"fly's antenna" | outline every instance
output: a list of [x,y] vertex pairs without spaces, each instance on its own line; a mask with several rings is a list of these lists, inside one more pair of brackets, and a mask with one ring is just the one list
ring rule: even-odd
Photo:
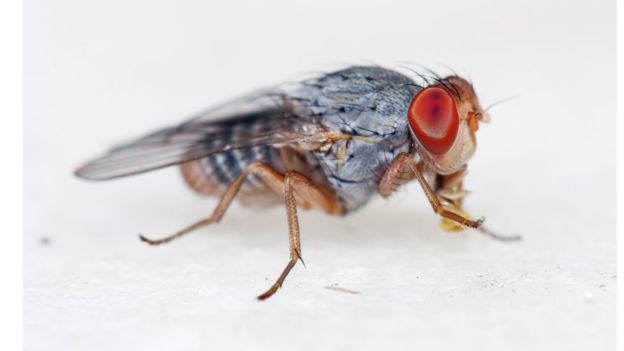
[[521,96],[519,95],[515,95],[513,96],[507,97],[494,102],[487,106],[484,110],[484,112],[488,112],[491,108],[502,103],[504,103],[517,98]]
[[505,98],[501,99],[492,103],[484,109],[482,113],[480,113],[481,118],[480,116],[479,120],[484,123],[489,123],[490,121],[490,115],[488,111],[493,107],[502,103],[507,102],[520,96],[518,95],[514,95],[516,96],[512,96]]

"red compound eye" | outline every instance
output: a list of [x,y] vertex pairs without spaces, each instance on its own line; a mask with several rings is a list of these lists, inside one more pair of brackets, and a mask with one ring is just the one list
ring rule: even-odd
[[430,152],[434,154],[444,154],[451,148],[457,136],[459,125],[459,118],[455,102],[448,92],[442,88],[438,87],[430,87],[422,90],[414,97],[409,107],[408,114],[409,125],[423,147]]

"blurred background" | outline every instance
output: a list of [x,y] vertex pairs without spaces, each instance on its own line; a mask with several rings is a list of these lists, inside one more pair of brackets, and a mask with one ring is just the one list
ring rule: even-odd
[[[25,128],[24,343],[27,350],[248,349],[341,349],[419,348],[493,350],[614,349],[615,341],[615,1],[240,1],[125,1],[27,0],[25,6]],[[330,218],[319,212],[301,213],[302,249],[307,266],[297,265],[279,293],[264,303],[254,297],[272,284],[288,258],[286,217],[283,207],[260,211],[234,206],[219,224],[162,247],[149,247],[138,241],[138,232],[160,238],[210,213],[217,200],[199,197],[186,188],[175,168],[106,183],[86,183],[73,177],[75,167],[115,144],[160,127],[177,123],[198,111],[254,89],[355,64],[379,64],[389,68],[421,64],[446,75],[449,67],[472,79],[483,106],[510,97],[516,97],[491,109],[492,123],[478,130],[478,151],[469,165],[467,211],[487,217],[488,226],[500,232],[525,236],[521,243],[499,243],[470,230],[457,235],[442,232],[419,186],[411,184],[389,200],[375,200],[363,210],[345,218]],[[349,294],[334,287],[357,291]]]

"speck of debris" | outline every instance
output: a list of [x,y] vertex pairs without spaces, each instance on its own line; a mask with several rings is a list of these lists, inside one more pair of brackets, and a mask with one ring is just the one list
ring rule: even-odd
[[597,287],[602,288],[603,288],[607,286],[604,284],[602,284]]
[[51,240],[50,238],[46,236],[43,236],[39,238],[39,243],[43,246],[48,246],[50,244]]
[[353,290],[345,288],[339,287],[337,283],[335,283],[328,286],[325,286],[326,289],[335,291],[340,292],[351,294],[360,294],[360,292]]

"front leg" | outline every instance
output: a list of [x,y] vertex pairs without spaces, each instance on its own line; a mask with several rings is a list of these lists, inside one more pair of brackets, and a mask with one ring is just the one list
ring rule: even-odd
[[[443,205],[453,212],[457,213],[470,219],[470,215],[462,208],[463,199],[468,193],[463,187],[463,180],[467,173],[466,166],[464,168],[452,174],[445,176],[440,176],[437,186],[436,191],[437,196],[441,199]],[[521,236],[517,235],[506,236],[495,233],[484,226],[479,226],[478,231],[494,239],[504,241],[514,241],[521,240]],[[441,218],[440,226],[446,231],[453,232],[463,231],[466,228],[447,218]]]
[[404,175],[406,171],[417,179],[423,190],[434,212],[446,219],[450,220],[463,226],[475,228],[479,228],[484,220],[483,217],[476,221],[464,214],[456,213],[448,209],[443,205],[438,196],[427,182],[423,174],[423,166],[422,162],[417,164],[407,153],[399,153],[392,162],[384,174],[379,184],[378,189],[381,196],[386,197],[390,195],[399,184],[406,179]]
[[407,153],[401,153],[393,160],[388,168],[385,172],[378,186],[378,191],[382,197],[388,197],[396,188],[399,185],[406,181],[415,177],[419,182],[424,191],[434,211],[443,217],[441,223],[442,228],[448,231],[454,231],[463,230],[466,226],[474,228],[483,234],[487,235],[494,239],[504,241],[514,241],[521,240],[521,236],[517,235],[509,236],[500,235],[493,232],[482,226],[484,218],[474,221],[462,208],[463,197],[467,194],[464,190],[462,181],[466,173],[465,168],[448,176],[442,177],[441,181],[435,191],[431,189],[422,172],[423,166],[422,162],[417,164]]
[[[467,194],[463,187],[463,180],[467,173],[467,169],[465,165],[462,169],[452,174],[443,176],[438,174],[437,179],[435,192],[443,205],[452,211],[469,218],[472,217],[462,208],[463,199]],[[466,228],[447,218],[442,218],[440,221],[440,225],[443,230],[450,232],[457,232],[462,231]]]

